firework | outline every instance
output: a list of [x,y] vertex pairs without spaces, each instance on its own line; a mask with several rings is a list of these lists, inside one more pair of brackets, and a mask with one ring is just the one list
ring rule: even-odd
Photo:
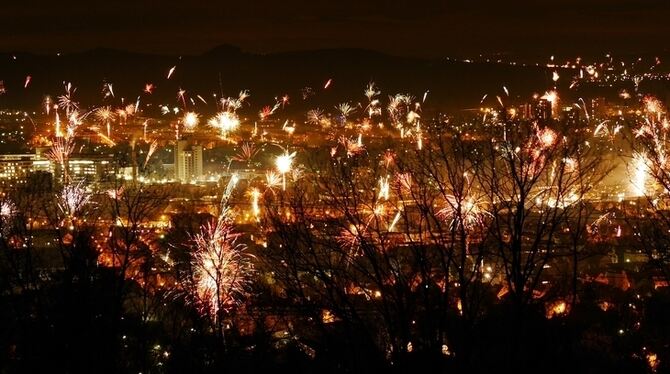
[[60,194],[56,196],[59,209],[67,219],[74,219],[79,214],[88,203],[90,199],[90,194],[83,187],[83,183],[81,182],[77,184],[69,184],[64,186]]
[[74,102],[72,97],[76,89],[72,87],[71,83],[68,83],[64,85],[65,87],[65,94],[58,97],[58,102],[59,106],[65,108],[67,117],[70,113],[73,109],[74,110],[78,109],[78,103]]
[[217,128],[220,130],[222,138],[227,139],[228,135],[232,132],[236,130],[240,125],[240,121],[236,114],[232,112],[224,111],[226,112],[220,112],[214,117],[209,120],[208,123],[211,127]]
[[316,125],[320,125],[324,114],[323,110],[317,108],[315,109],[309,110],[307,113],[307,123],[309,124]]
[[396,181],[398,184],[401,190],[407,191],[411,191],[412,185],[412,177],[411,173],[398,173],[396,176]]
[[137,107],[133,104],[129,104],[124,107],[125,108],[120,108],[116,111],[118,118],[122,120],[122,123],[126,123],[128,118],[132,116],[136,113],[137,109]]
[[58,111],[55,112],[54,132],[54,136],[58,138],[62,137],[63,135],[61,128],[60,116],[59,115]]
[[293,135],[293,134],[295,131],[295,124],[289,126],[289,120],[286,120],[282,127],[282,130],[286,132],[289,135]]
[[7,236],[10,227],[14,221],[14,218],[17,212],[16,206],[10,199],[5,199],[0,202],[0,236]]
[[548,148],[555,144],[558,138],[558,134],[550,128],[545,127],[545,128],[537,130],[536,135],[540,144],[544,148]]
[[612,121],[606,120],[597,125],[593,132],[593,136],[607,136],[612,138],[619,133],[623,126],[616,124],[612,126],[607,125]]
[[285,174],[291,170],[293,162],[296,152],[290,153],[286,152],[275,159],[275,165],[277,170],[282,176],[282,189],[285,190],[286,186]]
[[267,171],[266,174],[266,184],[267,190],[274,192],[274,189],[277,188],[282,185],[282,179],[280,175],[279,175],[273,171]]
[[3,220],[11,218],[15,213],[16,211],[16,207],[12,201],[8,200],[3,200],[0,204],[0,216]]
[[70,138],[74,136],[77,129],[82,124],[84,119],[90,112],[83,115],[79,114],[78,110],[74,109],[76,110],[71,111],[69,117],[68,115],[68,120],[66,132],[65,136]]
[[193,237],[193,253],[192,266],[194,270],[193,279],[194,287],[190,295],[194,303],[202,313],[208,315],[215,322],[220,324],[223,314],[240,303],[247,294],[251,283],[254,270],[252,262],[252,256],[246,252],[246,246],[236,242],[241,235],[234,232],[229,218],[225,214],[215,221],[202,226],[199,233]]
[[47,116],[50,115],[50,111],[53,105],[53,103],[51,97],[47,95],[48,96],[45,96],[43,103],[45,110],[45,112]]
[[178,90],[177,97],[180,101],[181,99],[184,109],[186,109],[186,105],[185,98],[186,90],[180,89]]
[[261,120],[265,120],[275,113],[279,108],[281,104],[282,103],[278,102],[272,107],[268,106],[263,107],[259,114]]
[[384,152],[382,156],[382,161],[386,169],[387,168],[388,169],[390,165],[394,162],[395,156],[396,156],[394,152],[390,150],[388,150]]
[[67,138],[59,137],[53,143],[50,150],[47,152],[46,157],[52,161],[62,166],[64,175],[66,182],[68,179],[68,171],[67,162],[71,153],[74,149],[74,144],[71,138]]
[[233,173],[230,178],[227,184],[226,188],[222,197],[221,203],[222,211],[224,211],[228,201],[229,201],[232,194],[239,181],[239,176],[237,173]]
[[167,76],[168,81],[172,76],[174,73],[176,69],[176,65],[169,69]]
[[358,225],[350,224],[348,228],[342,229],[336,239],[340,246],[347,249],[348,254],[350,258],[348,259],[350,260],[354,257],[359,254],[358,250],[363,241],[364,237],[365,228],[361,227],[363,225]]
[[112,84],[110,83],[104,83],[103,86],[102,90],[103,98],[107,98],[110,97],[114,98],[115,97]]
[[329,88],[331,85],[333,81],[332,79],[328,79],[326,83],[324,85],[324,90]]
[[197,125],[198,125],[200,120],[198,114],[193,112],[186,112],[183,116],[182,118],[182,122],[184,126],[184,128],[188,131],[193,131]]
[[27,76],[26,76],[24,84],[24,89],[27,88],[30,83],[32,79],[33,78],[29,75]]
[[417,113],[413,111],[409,111],[407,114],[406,118],[406,122],[410,124],[414,124],[416,123],[420,120],[421,116]]
[[649,113],[653,114],[654,115],[658,114],[662,114],[665,112],[663,106],[663,104],[656,98],[652,96],[645,96],[643,100],[643,102],[645,106],[645,110]]
[[404,121],[408,118],[408,114],[412,109],[412,103],[414,100],[413,96],[402,94],[398,94],[394,96],[389,96],[389,103],[387,109],[390,119],[394,126],[400,129],[404,128]]
[[146,83],[144,87],[144,93],[151,94],[152,94],[155,88],[154,84],[150,83]]
[[6,199],[0,202],[0,221],[3,227],[12,222],[13,218],[17,211],[15,204],[10,200]]
[[251,207],[252,215],[256,218],[258,218],[260,214],[259,202],[259,198],[261,195],[260,190],[259,192],[258,188],[253,187],[248,193],[251,200]]
[[467,229],[470,229],[481,224],[486,216],[490,214],[483,207],[483,201],[471,196],[459,198],[453,195],[447,195],[446,198],[445,206],[437,212],[437,217],[438,217],[450,222],[450,227],[455,228],[462,226]]
[[303,168],[299,166],[297,167],[292,168],[291,173],[290,171],[292,181],[296,182],[304,176],[304,168]]
[[348,103],[341,103],[335,107],[338,111],[340,115],[342,118],[343,123],[345,123],[348,117],[354,113],[355,112],[355,108],[351,105]]
[[96,128],[90,128],[95,131],[96,131],[97,134],[103,142],[109,146],[115,146],[116,144],[110,137],[98,131],[100,130]]
[[347,157],[351,157],[362,154],[365,150],[365,147],[362,142],[362,136],[363,135],[359,134],[358,138],[354,140],[348,138],[344,136],[341,137],[339,141],[342,144],[346,151]]
[[151,143],[144,162],[143,167],[145,169],[151,157],[155,152],[157,150],[158,144],[157,140],[153,140]]
[[111,122],[115,119],[115,114],[113,110],[109,106],[98,108],[95,112],[95,116],[97,120],[105,124],[107,132],[107,136],[110,137],[111,135]]
[[394,217],[394,218],[389,226],[388,231],[394,231],[395,227],[399,221],[401,217],[402,211],[400,208]]
[[283,108],[290,103],[290,97],[288,94],[284,94],[279,100],[279,104],[280,103],[282,108]]
[[558,110],[559,100],[558,92],[554,90],[546,92],[545,93],[541,98],[541,99],[545,100],[551,104],[552,112],[552,117],[556,116]]
[[389,199],[389,190],[390,192],[389,183],[389,177],[388,175],[385,177],[380,177],[379,182],[379,190],[378,199],[382,199],[387,200]]
[[253,143],[249,142],[246,142],[242,144],[240,152],[233,157],[234,160],[242,162],[248,162],[252,160],[252,159],[259,151]]
[[378,90],[374,82],[370,82],[366,87],[364,91],[364,95],[367,97],[370,102],[376,97],[380,95],[381,91]]
[[649,164],[649,160],[645,154],[637,153],[633,155],[632,171],[631,190],[632,196],[645,196],[647,189],[648,178],[650,171]]
[[310,87],[305,87],[301,89],[301,92],[303,100],[307,100],[307,99],[315,94],[312,88]]
[[109,198],[114,199],[114,200],[119,198],[123,193],[124,192],[124,188],[122,185],[120,188],[116,189],[111,189],[106,191]]

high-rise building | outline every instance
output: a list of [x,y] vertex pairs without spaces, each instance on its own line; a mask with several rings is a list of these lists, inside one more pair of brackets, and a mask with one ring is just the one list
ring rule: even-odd
[[178,140],[175,146],[174,153],[174,165],[175,179],[183,183],[186,183],[201,178],[203,174],[202,146],[198,145],[189,145],[188,140]]
[[533,118],[537,120],[548,120],[552,119],[553,115],[552,110],[552,102],[545,99],[539,99],[534,108],[533,109]]
[[562,120],[571,125],[575,125],[579,123],[580,117],[580,111],[573,107],[565,107],[562,111]]

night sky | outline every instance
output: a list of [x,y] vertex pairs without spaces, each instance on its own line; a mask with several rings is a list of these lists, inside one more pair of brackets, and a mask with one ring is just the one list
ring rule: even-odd
[[165,54],[197,54],[222,44],[232,44],[248,51],[260,53],[293,50],[349,47],[370,49],[403,56],[436,57],[451,55],[510,53],[655,52],[665,50],[670,32],[670,0],[556,0],[550,1],[438,0],[307,0],[245,0],[234,2],[226,1],[180,0],[50,1],[22,0],[2,2],[0,28],[0,51],[14,51],[46,53],[79,51],[99,47]]

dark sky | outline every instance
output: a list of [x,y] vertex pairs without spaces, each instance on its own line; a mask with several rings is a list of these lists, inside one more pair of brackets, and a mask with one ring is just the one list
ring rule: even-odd
[[99,1],[67,0],[53,1],[21,0],[5,1],[0,6],[0,51],[64,52],[103,47],[155,53],[184,54],[200,53],[220,44],[232,44],[254,52],[263,52],[340,47],[353,47],[371,49],[397,55],[430,57],[502,52],[544,53],[627,52],[656,52],[665,49],[670,37],[670,0],[383,0],[272,0],[217,0],[115,0]]

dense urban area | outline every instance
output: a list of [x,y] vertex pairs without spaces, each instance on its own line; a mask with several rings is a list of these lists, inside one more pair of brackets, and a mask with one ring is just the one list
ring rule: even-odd
[[[433,100],[434,86],[415,92],[384,92],[384,82],[362,81],[346,100],[330,94],[341,82],[328,76],[272,97],[256,96],[253,90],[216,83],[209,92],[189,90],[180,63],[160,67],[152,80],[119,94],[115,83],[100,76],[96,90],[78,91],[79,82],[59,81],[59,90],[41,95],[41,102],[10,104],[2,98],[31,91],[33,75],[0,83],[0,335],[0,372],[127,373],[265,372],[500,372],[661,373],[670,371],[670,199],[670,118],[668,114],[670,77],[661,58],[620,59],[609,55],[590,60],[573,58],[526,61],[486,57],[447,60],[459,66],[502,66],[539,71],[546,83],[527,95],[502,84],[462,108],[445,108]],[[159,91],[176,88],[159,99]]]

